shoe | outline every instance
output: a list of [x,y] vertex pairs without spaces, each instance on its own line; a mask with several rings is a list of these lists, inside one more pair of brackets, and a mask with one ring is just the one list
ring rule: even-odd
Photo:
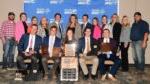
[[117,81],[117,80],[112,74],[108,74],[108,78],[112,80],[113,81]]
[[97,75],[91,75],[92,79],[95,80],[97,79]]
[[104,81],[105,80],[107,75],[106,74],[102,75],[102,76],[101,80]]
[[90,77],[89,76],[88,74],[86,75],[84,75],[83,79],[86,80]]
[[37,73],[37,70],[33,70],[33,73]]

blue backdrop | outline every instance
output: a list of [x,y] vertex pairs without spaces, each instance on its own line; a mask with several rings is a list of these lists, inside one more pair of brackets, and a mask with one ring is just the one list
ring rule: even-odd
[[86,13],[87,15],[88,13],[90,20],[89,18],[90,22],[92,18],[96,16],[97,17],[100,19],[103,14],[107,15],[110,19],[110,17],[113,13],[117,13],[118,7],[118,0],[24,0],[24,11],[27,13],[28,17],[28,22],[30,22],[32,16],[37,16],[39,20],[42,16],[46,16],[49,20],[51,23],[54,19],[54,15],[57,11],[58,12],[62,14],[62,23],[65,24],[68,22],[68,17],[69,19],[70,14],[74,13],[78,15],[78,19],[80,23],[81,22],[82,16],[82,15]]

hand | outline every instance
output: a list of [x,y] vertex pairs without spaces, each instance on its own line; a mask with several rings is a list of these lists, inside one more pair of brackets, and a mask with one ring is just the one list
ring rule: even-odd
[[31,54],[27,52],[25,52],[25,56],[31,56]]
[[32,50],[28,52],[31,54],[32,54],[36,53]]
[[1,38],[3,45],[4,45],[6,41],[4,37]]
[[142,42],[142,43],[141,47],[144,48],[146,48],[147,44],[146,42]]
[[128,47],[128,43],[124,43],[124,47],[127,48]]

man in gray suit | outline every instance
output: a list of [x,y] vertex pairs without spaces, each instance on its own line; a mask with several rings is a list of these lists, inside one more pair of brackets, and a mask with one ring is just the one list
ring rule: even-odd
[[54,15],[55,21],[50,24],[50,28],[52,26],[57,26],[57,32],[56,36],[61,39],[63,39],[64,34],[64,30],[62,25],[60,21],[61,21],[61,14],[59,13],[57,13]]

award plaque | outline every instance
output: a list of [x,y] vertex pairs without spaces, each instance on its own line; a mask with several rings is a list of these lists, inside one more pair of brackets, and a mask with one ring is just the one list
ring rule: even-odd
[[75,56],[76,48],[76,44],[65,44],[65,56]]

